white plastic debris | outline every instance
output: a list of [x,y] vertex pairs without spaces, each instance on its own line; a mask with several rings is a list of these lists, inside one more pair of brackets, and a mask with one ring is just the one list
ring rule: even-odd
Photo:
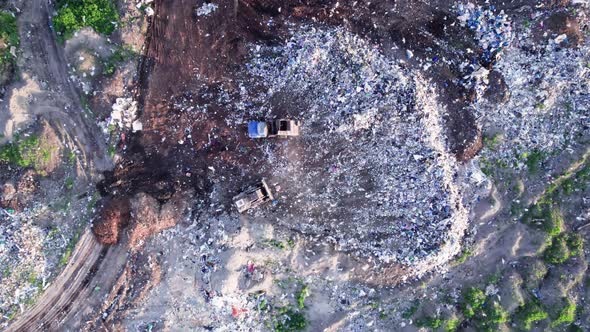
[[204,3],[203,5],[196,10],[196,15],[200,17],[201,16],[207,16],[217,10],[218,6],[217,4],[211,3]]
[[133,131],[142,130],[142,126],[140,122],[136,121],[137,117],[137,102],[130,98],[117,98],[115,104],[113,104],[112,109],[111,115],[107,122],[108,125],[115,125],[122,129],[133,129]]

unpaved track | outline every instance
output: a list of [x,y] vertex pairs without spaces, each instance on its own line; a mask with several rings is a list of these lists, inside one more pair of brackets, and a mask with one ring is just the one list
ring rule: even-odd
[[[66,139],[76,145],[79,151],[80,175],[90,182],[96,181],[101,172],[111,167],[111,161],[107,156],[105,144],[97,127],[94,123],[94,119],[85,115],[80,102],[80,96],[74,85],[70,82],[67,65],[63,50],[56,42],[53,33],[49,27],[49,14],[52,9],[48,0],[26,0],[15,3],[21,11],[19,18],[19,28],[22,36],[21,51],[26,60],[21,71],[41,82],[46,83],[42,91],[30,94],[35,99],[26,110],[32,116],[40,116],[48,120],[63,133],[62,141]],[[116,276],[119,264],[100,264],[104,261],[111,259],[118,261],[125,256],[125,252],[119,248],[107,248],[97,242],[88,226],[82,235],[64,270],[46,290],[34,306],[20,316],[8,326],[7,331],[61,331],[64,320],[87,308],[94,301],[88,301],[92,291],[87,289],[92,285],[93,278],[99,269],[104,270],[111,276]],[[21,83],[16,82],[13,87]]]
[[88,286],[91,277],[106,254],[107,248],[98,243],[88,227],[81,237],[75,251],[72,255],[69,262],[64,270],[49,287],[35,305],[28,311],[21,316],[8,327],[7,331],[17,331],[58,330],[62,320],[67,314],[72,307],[81,290]]
[[[32,101],[22,111],[34,120],[38,116],[45,118],[57,129],[63,129],[79,151],[79,160],[85,176],[89,179],[94,178],[111,167],[111,162],[107,157],[106,146],[96,125],[93,118],[84,113],[80,100],[80,95],[70,80],[63,48],[58,45],[49,26],[49,13],[53,10],[48,0],[27,0],[15,2],[15,6],[21,10],[18,21],[21,38],[20,51],[23,59],[20,70],[23,77],[33,78],[38,82],[44,83],[39,92],[33,91],[26,97]],[[22,87],[23,82],[16,81],[9,89]],[[0,118],[0,127],[8,125]],[[10,91],[6,98],[10,100]],[[8,110],[8,114],[15,110]]]

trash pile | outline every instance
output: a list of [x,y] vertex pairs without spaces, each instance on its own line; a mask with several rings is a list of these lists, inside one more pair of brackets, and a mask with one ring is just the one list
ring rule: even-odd
[[457,6],[458,19],[462,25],[467,27],[471,30],[475,32],[477,40],[482,51],[481,58],[484,63],[490,63],[495,61],[502,50],[510,45],[514,37],[512,31],[511,23],[507,15],[502,11],[495,13],[495,6],[491,5],[486,8],[470,3],[464,4],[460,3]]
[[151,5],[153,2],[153,0],[138,0],[136,4],[136,8],[140,10],[144,10],[145,14],[149,16],[153,16],[155,12],[151,6]]
[[378,257],[381,262],[418,266],[420,262],[439,262],[438,254],[444,252],[443,262],[455,254],[466,225],[466,215],[453,180],[455,160],[447,154],[437,105],[432,102],[436,96],[419,76],[404,69],[382,55],[373,45],[343,29],[324,29],[305,27],[294,32],[284,46],[252,46],[252,56],[247,68],[253,82],[242,86],[262,85],[262,93],[252,95],[242,87],[240,106],[244,104],[251,117],[272,117],[273,105],[268,101],[288,98],[301,109],[296,110],[302,122],[301,149],[296,156],[263,146],[271,165],[271,181],[278,186],[279,222],[308,234],[329,239],[341,250],[354,251],[359,255]]
[[57,230],[49,233],[33,223],[32,221],[48,217],[47,207],[38,206],[30,210],[8,214],[0,214],[0,285],[0,326],[6,323],[10,317],[25,309],[45,287],[52,272],[56,266],[56,261],[49,256],[55,255],[53,251],[60,247],[65,247],[65,240],[57,236]]
[[524,156],[535,151],[544,153],[559,152],[577,143],[584,134],[588,134],[590,127],[590,66],[590,50],[587,44],[577,48],[562,48],[551,38],[547,45],[532,53],[526,43],[535,42],[524,38],[520,42],[522,48],[511,48],[497,64],[495,68],[504,78],[511,96],[506,103],[498,104],[493,102],[481,103],[476,107],[476,112],[484,131],[500,134],[501,139],[497,139],[494,149],[484,149],[483,156],[489,159],[501,160],[505,165],[513,165],[518,169],[524,169],[525,163]]
[[134,132],[141,131],[143,127],[142,123],[137,119],[138,115],[137,114],[138,109],[137,102],[130,98],[117,98],[115,103],[112,107],[112,111],[110,117],[106,120],[106,124],[107,128],[111,126],[115,126],[122,130],[130,129]]
[[203,16],[207,16],[217,10],[218,6],[217,4],[211,3],[204,3],[202,6],[198,7],[195,11],[195,15],[199,16],[199,17]]

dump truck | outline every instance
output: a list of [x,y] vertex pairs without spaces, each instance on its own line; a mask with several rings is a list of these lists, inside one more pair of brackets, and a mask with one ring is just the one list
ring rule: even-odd
[[233,201],[237,209],[240,213],[244,213],[248,210],[259,206],[274,199],[272,194],[267,184],[263,178],[257,185],[251,186],[247,188],[241,193],[233,198]]
[[279,119],[268,122],[262,121],[250,121],[248,125],[248,131],[250,139],[251,138],[284,137],[299,136],[299,132],[300,122],[295,120]]

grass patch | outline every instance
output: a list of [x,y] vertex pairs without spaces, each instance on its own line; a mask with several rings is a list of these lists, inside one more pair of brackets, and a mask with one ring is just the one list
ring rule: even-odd
[[68,262],[72,254],[76,244],[78,242],[80,234],[77,231],[67,244],[66,249],[61,258],[60,257],[59,266],[61,267],[65,266]]
[[468,248],[464,248],[459,256],[458,255],[454,262],[454,265],[459,265],[463,263],[470,257],[473,255],[473,251],[472,250]]
[[297,292],[296,297],[297,302],[299,309],[304,309],[305,307],[305,300],[309,295],[309,289],[307,285],[302,285],[301,289]]
[[443,331],[448,332],[453,332],[457,331],[461,322],[460,319],[456,318],[451,318],[446,321],[443,327]]
[[273,319],[273,327],[274,331],[279,332],[286,332],[303,331],[307,327],[308,323],[303,313],[294,309],[290,307],[281,307],[277,308],[277,312]]
[[416,321],[416,326],[420,327],[425,328],[437,329],[443,326],[444,320],[439,317],[425,317],[421,319]]
[[470,287],[464,295],[464,301],[462,305],[462,309],[463,313],[466,318],[470,318],[474,317],[477,312],[481,309],[486,300],[486,296],[482,290],[478,288],[474,287]]
[[545,203],[537,203],[531,207],[523,217],[523,221],[528,224],[538,226],[550,236],[553,237],[559,234],[563,231],[564,223],[563,217],[558,208],[556,208],[549,204]]
[[10,52],[10,47],[18,47],[20,42],[16,20],[16,19],[11,13],[0,11],[0,45],[6,44],[6,47],[0,48],[0,73],[5,71],[10,65],[14,64],[16,59],[14,57]]
[[581,236],[577,234],[573,233],[563,233],[551,239],[551,243],[544,253],[544,258],[546,262],[553,264],[560,264],[565,262],[571,257],[575,256],[582,252],[583,248],[583,240]]
[[566,303],[564,307],[560,310],[556,319],[551,323],[551,327],[556,327],[563,324],[569,324],[574,322],[577,308],[576,304],[568,299],[566,299]]
[[14,141],[12,143],[8,143],[0,147],[0,161],[7,162],[22,167],[38,167],[41,163],[49,161],[51,154],[50,150],[41,148],[39,139],[35,136],[30,136],[22,140],[19,135],[15,135]]
[[525,161],[525,166],[526,164],[528,170],[530,174],[535,174],[538,172],[542,162],[544,161],[545,157],[545,153],[544,153],[539,150],[536,149],[531,152],[526,152],[522,154],[522,157]]
[[483,145],[488,148],[492,150],[495,150],[497,146],[501,143],[502,137],[500,134],[496,134],[492,136],[484,136],[483,139]]
[[68,177],[65,181],[65,186],[67,190],[72,190],[74,185],[74,179],[70,177]]
[[109,35],[115,30],[119,17],[115,4],[113,0],[57,0],[56,5],[57,13],[53,20],[53,25],[59,36],[59,39],[63,41],[72,37],[74,32],[85,27],[91,27],[97,32],[102,34]]
[[548,318],[548,314],[538,303],[532,302],[528,302],[520,307],[517,311],[516,316],[517,321],[521,324],[522,328],[529,330],[531,329],[533,324],[537,322],[542,321]]
[[136,52],[130,48],[123,46],[116,49],[114,53],[106,59],[103,63],[103,74],[106,76],[111,76],[115,73],[116,69],[119,64],[128,60],[138,55]]

